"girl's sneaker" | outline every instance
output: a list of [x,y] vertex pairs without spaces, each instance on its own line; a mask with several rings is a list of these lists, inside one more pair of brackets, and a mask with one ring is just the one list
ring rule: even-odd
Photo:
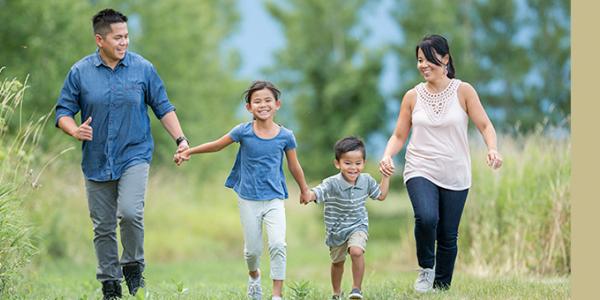
[[332,295],[331,300],[341,300],[341,295],[337,295],[336,294]]
[[249,276],[247,293],[248,297],[252,300],[261,300],[262,298],[262,289],[261,284],[260,275],[255,279]]
[[348,296],[348,299],[363,299],[363,298],[361,290],[357,288],[353,288]]
[[433,285],[435,277],[435,273],[434,269],[428,268],[424,268],[419,271],[419,274],[415,282],[414,287],[415,290],[420,293],[425,293],[430,291],[433,289]]

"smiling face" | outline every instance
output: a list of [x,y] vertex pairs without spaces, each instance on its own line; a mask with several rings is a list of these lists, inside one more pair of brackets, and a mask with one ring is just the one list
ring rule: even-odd
[[422,75],[426,81],[434,81],[438,79],[446,77],[446,68],[445,66],[448,62],[448,55],[442,56],[434,52],[435,57],[444,65],[436,65],[435,63],[428,60],[427,59],[423,51],[419,48],[417,52],[417,67],[419,71]]
[[252,113],[255,119],[261,121],[272,120],[277,110],[280,108],[281,102],[275,98],[274,94],[268,88],[264,88],[260,90],[254,91],[250,97],[250,101],[246,105],[247,110]]
[[110,25],[112,31],[104,35],[96,34],[96,43],[99,49],[100,55],[106,64],[112,67],[116,66],[119,61],[125,57],[129,42],[127,23],[123,22],[119,23],[114,23]]
[[365,162],[362,150],[353,150],[341,154],[340,158],[333,161],[336,167],[336,168],[340,170],[345,180],[351,184],[355,184],[358,177],[364,168]]

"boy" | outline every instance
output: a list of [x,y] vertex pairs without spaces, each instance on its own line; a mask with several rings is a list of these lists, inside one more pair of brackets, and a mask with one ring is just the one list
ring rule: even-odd
[[348,299],[363,299],[361,287],[364,271],[364,254],[368,237],[368,215],[365,205],[367,197],[383,201],[386,197],[389,189],[389,177],[384,176],[379,185],[368,173],[361,173],[365,165],[366,155],[364,143],[356,137],[347,137],[337,141],[334,147],[335,153],[334,165],[341,173],[327,178],[319,185],[313,188],[301,202],[305,204],[314,201],[318,203],[324,203],[324,219],[326,227],[326,243],[329,247],[332,261],[331,270],[331,277],[333,292],[332,299],[341,299],[341,282],[346,254],[350,254],[352,260],[353,286]]

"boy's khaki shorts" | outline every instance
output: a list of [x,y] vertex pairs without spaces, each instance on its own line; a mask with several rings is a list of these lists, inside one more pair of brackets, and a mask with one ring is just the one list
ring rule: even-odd
[[367,234],[363,231],[356,231],[350,235],[349,239],[343,244],[339,246],[330,247],[330,256],[333,263],[336,263],[345,261],[346,255],[348,252],[350,247],[357,247],[362,249],[364,254],[366,250],[366,246],[368,238]]

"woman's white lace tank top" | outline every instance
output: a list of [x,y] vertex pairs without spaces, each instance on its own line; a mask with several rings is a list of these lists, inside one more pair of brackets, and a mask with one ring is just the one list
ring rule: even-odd
[[415,177],[423,177],[444,188],[452,190],[463,190],[471,187],[471,163],[469,150],[467,129],[468,123],[468,116],[459,103],[458,91],[461,81],[457,79],[451,79],[449,85],[442,91],[438,93],[432,93],[427,90],[424,83],[418,84],[415,88],[417,95],[417,99],[412,112],[412,132],[405,156],[404,182]]

